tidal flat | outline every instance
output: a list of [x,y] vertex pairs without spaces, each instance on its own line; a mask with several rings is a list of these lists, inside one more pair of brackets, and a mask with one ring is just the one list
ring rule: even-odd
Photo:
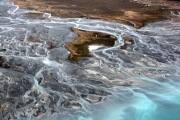
[[1,0],[0,3],[0,120],[180,120],[179,110],[180,112],[180,40],[180,4],[178,0],[111,0],[41,0],[37,1],[33,0]]

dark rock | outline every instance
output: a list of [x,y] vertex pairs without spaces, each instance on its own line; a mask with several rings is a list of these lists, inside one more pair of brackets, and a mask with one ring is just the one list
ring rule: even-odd
[[7,82],[1,82],[3,83],[0,82],[1,83],[0,88],[0,100],[1,102],[4,98],[5,100],[5,98],[7,94],[8,88],[9,86]]
[[33,114],[36,118],[37,117],[42,114],[46,112],[46,110],[44,106],[42,105],[38,105],[40,106],[34,107]]
[[26,91],[25,91],[21,85],[22,84],[16,83],[11,83],[9,86],[8,95],[11,97],[19,97],[25,94]]
[[50,98],[49,107],[51,108],[55,106],[59,100],[59,96],[53,93],[50,93],[49,100]]
[[1,56],[0,57],[0,67],[5,68],[10,68],[10,67],[7,62],[7,59],[5,57]]
[[34,90],[32,91],[27,95],[34,98],[36,98],[41,94],[38,90]]
[[103,98],[99,96],[91,95],[82,94],[81,97],[90,103],[97,103],[102,101],[103,99]]
[[61,104],[61,106],[67,108],[78,109],[82,108],[82,105],[79,103],[75,101],[63,101]]
[[16,107],[18,109],[22,108],[32,103],[33,103],[34,99],[28,98],[24,98],[20,101],[19,101]]
[[22,76],[21,81],[22,86],[24,87],[25,91],[29,90],[33,85],[33,83],[32,85],[33,81],[32,77],[28,76]]
[[32,79],[32,78],[25,76],[23,76],[22,79],[18,78],[14,78],[14,83],[10,83],[9,85],[8,94],[10,97],[19,97],[25,94],[26,91],[30,90],[33,84]]
[[105,91],[97,89],[92,87],[82,86],[76,85],[75,88],[76,88],[78,92],[86,94],[91,94],[103,96],[111,95],[111,94]]
[[52,89],[53,90],[59,92],[65,93],[69,93],[75,95],[75,93],[72,88],[68,85],[63,83],[56,83],[44,82],[42,85],[43,87]]
[[7,120],[17,120],[17,117],[12,111],[7,118],[9,119]]

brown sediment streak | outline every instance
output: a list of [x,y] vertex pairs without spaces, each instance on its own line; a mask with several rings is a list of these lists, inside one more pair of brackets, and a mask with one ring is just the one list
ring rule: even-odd
[[44,15],[41,13],[27,13],[29,17],[30,16],[32,18],[40,18]]
[[31,35],[28,40],[28,42],[40,42],[39,39]]
[[108,34],[104,33],[89,31],[80,30],[75,28],[72,28],[72,31],[76,33],[77,35],[78,33],[78,37],[73,41],[69,43],[65,44],[65,47],[71,52],[69,58],[69,60],[73,61],[77,61],[79,57],[88,57],[89,55],[89,51],[88,47],[91,45],[97,45],[110,46],[114,46],[116,39],[116,38]]
[[123,37],[124,41],[124,45],[119,48],[121,49],[125,49],[123,50],[127,49],[128,46],[134,44],[135,40],[132,38],[128,36],[125,36]]
[[[10,0],[21,7],[19,8],[27,9],[31,9],[36,10],[42,12],[46,12],[50,13],[54,16],[56,16],[64,18],[79,18],[84,17],[94,19],[98,19],[107,21],[111,22],[115,22],[127,24],[135,27],[136,28],[140,28],[145,24],[149,22],[157,21],[165,19],[167,19],[170,14],[169,10],[165,9],[161,6],[153,6],[149,7],[142,4],[137,3],[126,0],[96,0],[37,0],[39,1],[33,0]],[[40,15],[31,14],[29,15],[33,17],[37,17]]]

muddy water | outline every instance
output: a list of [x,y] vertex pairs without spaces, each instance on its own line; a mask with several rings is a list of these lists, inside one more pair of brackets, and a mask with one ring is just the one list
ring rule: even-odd
[[[179,17],[168,21],[152,23],[140,29],[136,29],[126,25],[104,21],[87,19],[83,18],[79,19],[72,18],[62,19],[52,16],[48,13],[41,13],[37,11],[31,11],[19,9],[19,7],[5,0],[0,0],[0,7],[0,83],[0,119],[5,120],[10,119],[27,120],[43,120],[47,119],[58,120],[171,120],[179,120],[180,102],[180,85],[179,81],[180,75],[180,41],[180,28]],[[88,56],[79,57],[76,63],[69,59],[70,53],[64,44],[70,44],[75,39],[77,39],[79,34],[72,31],[72,27],[82,31],[93,31],[108,35],[108,39],[116,39],[114,43],[110,46],[102,43],[90,44],[86,45],[86,51],[88,48]],[[34,19],[28,16],[27,13],[38,13],[41,19]]]

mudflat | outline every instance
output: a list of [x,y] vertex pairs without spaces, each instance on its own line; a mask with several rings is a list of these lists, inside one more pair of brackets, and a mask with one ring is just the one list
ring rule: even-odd
[[[147,1],[144,0],[144,2],[139,1],[121,0],[68,0],[37,0],[39,1],[33,0],[13,0],[11,1],[18,5],[22,8],[25,9],[37,10],[37,11],[50,13],[54,16],[57,16],[63,18],[81,18],[83,17],[93,19],[98,19],[107,21],[112,22],[116,22],[130,25],[135,27],[136,28],[140,28],[145,24],[149,22],[152,22],[161,20],[168,19],[170,15],[170,13],[174,12],[179,9],[178,4],[180,7],[180,3],[176,1],[172,1],[160,0],[163,1],[168,4],[162,5],[161,3],[163,2],[157,2],[149,6],[149,5],[145,4]],[[34,18],[37,15],[33,15]],[[148,0],[149,2],[152,0]]]
[[133,0],[137,3],[144,4],[154,5],[158,5],[165,6],[171,9],[180,9],[180,0]]
[[[11,0],[16,4],[20,6],[20,8],[34,10],[41,12],[51,13],[51,15],[56,16],[63,18],[78,18],[97,19],[106,21],[126,24],[134,27],[138,29],[142,27],[149,22],[153,22],[168,19],[172,17],[172,13],[176,13],[179,9],[180,10],[178,6],[180,3],[176,1],[172,1],[162,0],[158,1],[152,0],[137,0],[131,1],[133,0],[37,0],[39,1],[33,0]],[[98,44],[106,46],[114,46],[116,38],[112,38],[109,34],[101,33],[90,31],[84,31],[72,28],[71,30],[79,35],[75,40],[69,43],[65,43],[65,47],[70,51],[69,60],[73,61],[77,61],[81,57],[89,57],[89,46]],[[133,40],[127,36],[125,42],[124,46],[121,46],[121,49],[126,49],[129,44],[133,44]],[[41,18],[42,14],[40,13],[28,13],[29,16],[33,18]],[[30,40],[34,42],[34,39]]]

